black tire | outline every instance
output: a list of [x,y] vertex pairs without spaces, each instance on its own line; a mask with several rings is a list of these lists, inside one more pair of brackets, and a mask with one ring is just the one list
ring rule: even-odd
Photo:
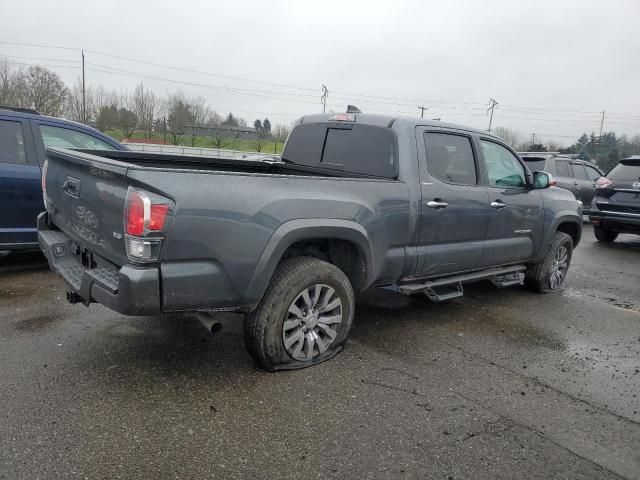
[[[340,352],[347,339],[353,320],[355,303],[353,290],[348,278],[342,271],[330,263],[310,257],[299,257],[283,261],[278,267],[258,307],[245,317],[245,341],[248,352],[259,366],[268,371],[302,368],[316,364],[328,359]],[[306,333],[302,333],[303,353],[310,343],[313,358],[301,360],[293,357],[291,352],[285,348],[285,334],[284,327],[285,318],[289,318],[288,322],[298,320],[291,314],[292,305],[305,292],[315,292],[315,288],[320,288],[320,297],[308,312],[315,312],[315,308],[321,309],[323,287],[327,297],[333,288],[332,304],[339,298],[338,315],[334,309],[332,319],[341,316],[340,322],[334,326],[335,338],[325,345],[329,337],[323,337],[322,346],[327,349],[322,353],[319,343],[308,342]],[[305,323],[303,327],[293,327],[302,331],[305,327],[325,335],[320,329],[311,327]],[[315,320],[314,325],[321,322],[320,313],[313,313]],[[296,349],[300,342],[295,342]],[[294,349],[292,344],[289,349]]]
[[594,225],[593,228],[596,239],[601,242],[609,243],[614,241],[618,237],[619,233],[609,230],[604,229],[599,225]]
[[[546,293],[558,289],[562,286],[571,261],[573,248],[573,240],[568,234],[560,232],[556,232],[544,258],[540,263],[529,265],[525,273],[525,285],[530,289],[538,293]],[[563,247],[566,252],[566,266],[558,283],[556,283],[551,279],[552,275],[555,271],[557,256]]]

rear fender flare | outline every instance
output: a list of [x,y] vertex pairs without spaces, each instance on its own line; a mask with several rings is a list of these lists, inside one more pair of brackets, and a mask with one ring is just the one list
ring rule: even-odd
[[373,255],[369,235],[361,225],[352,221],[337,219],[298,219],[286,222],[279,227],[273,234],[262,253],[250,281],[242,303],[253,308],[260,302],[266,290],[278,264],[286,250],[295,243],[304,240],[327,239],[338,239],[351,242],[357,246],[364,258],[367,275],[367,285],[371,284],[374,267]]

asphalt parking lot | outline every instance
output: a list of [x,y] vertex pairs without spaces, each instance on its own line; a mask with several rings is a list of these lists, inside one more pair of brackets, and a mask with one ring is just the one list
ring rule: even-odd
[[484,283],[466,287],[466,297],[439,305],[377,289],[360,295],[350,342],[344,352],[325,364],[299,371],[271,374],[257,370],[246,353],[241,336],[234,332],[210,335],[194,317],[127,318],[94,304],[88,308],[66,304],[63,283],[47,269],[43,258],[36,254],[11,255],[0,259],[0,479],[104,478],[108,479],[269,478],[585,478],[640,478],[640,237],[622,235],[613,245],[597,244],[587,223],[563,291],[541,297],[518,287],[500,290]]

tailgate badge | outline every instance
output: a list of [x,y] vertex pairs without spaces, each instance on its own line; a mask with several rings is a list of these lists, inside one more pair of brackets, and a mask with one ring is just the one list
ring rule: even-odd
[[113,232],[113,237],[119,240],[122,239],[123,235],[122,234],[117,232]]
[[636,189],[640,190],[640,182],[634,182],[632,185],[633,188]]

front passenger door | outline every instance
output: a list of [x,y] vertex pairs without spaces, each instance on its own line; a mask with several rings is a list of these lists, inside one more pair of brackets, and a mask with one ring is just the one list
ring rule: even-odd
[[480,148],[486,171],[489,201],[492,211],[486,242],[482,266],[488,267],[529,261],[532,258],[537,246],[542,240],[544,214],[541,191],[533,189],[529,183],[525,167],[518,157],[505,146],[490,139],[480,139]]

